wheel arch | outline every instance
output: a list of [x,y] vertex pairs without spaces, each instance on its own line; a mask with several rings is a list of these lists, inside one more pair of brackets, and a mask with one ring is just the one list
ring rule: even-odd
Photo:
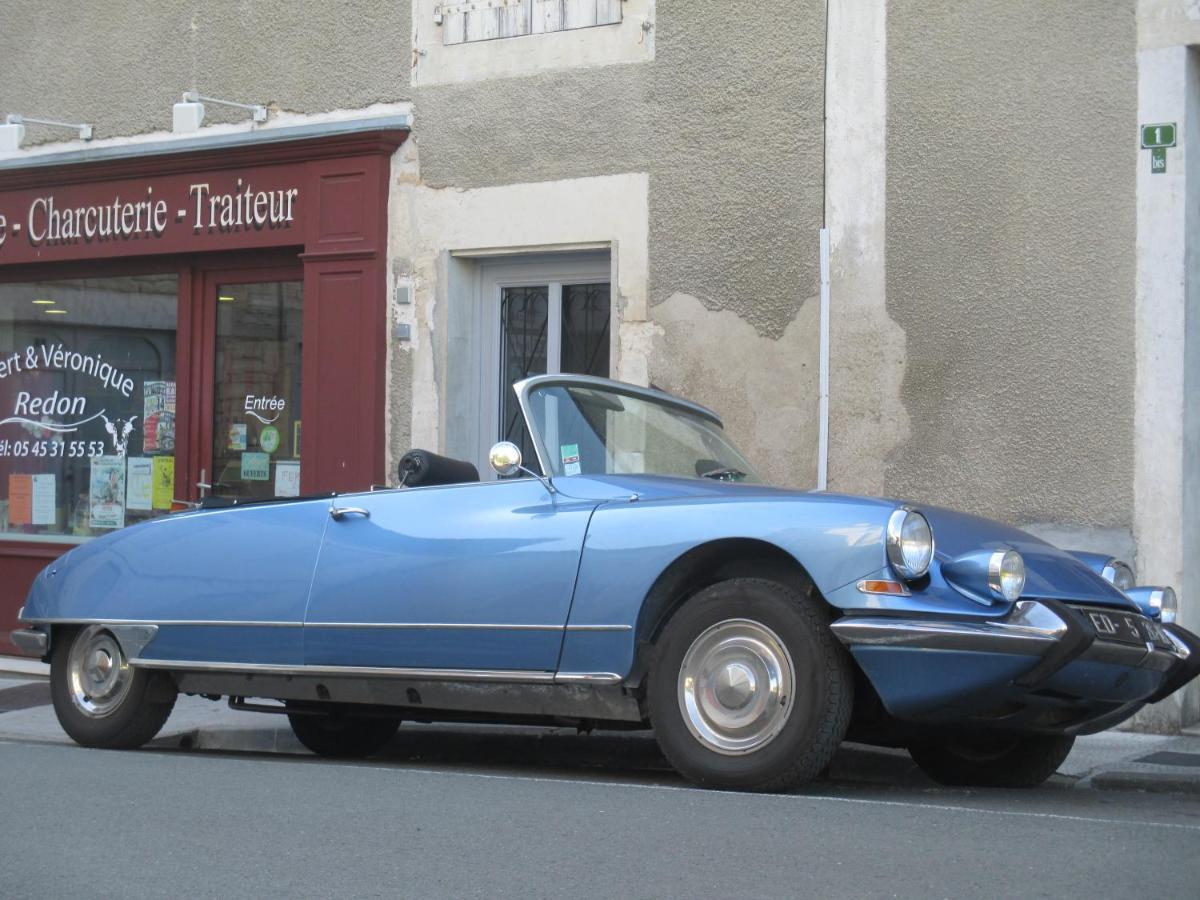
[[771,580],[815,597],[824,605],[828,606],[805,567],[790,553],[773,543],[756,538],[722,538],[694,546],[673,560],[657,577],[643,601],[635,628],[637,647],[652,646],[672,614],[695,593],[712,584],[735,577],[753,577]]

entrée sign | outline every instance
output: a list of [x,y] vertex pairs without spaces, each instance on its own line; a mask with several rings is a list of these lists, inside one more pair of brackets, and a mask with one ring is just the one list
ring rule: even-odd
[[[149,182],[135,180],[0,193],[0,264],[151,252],[186,252],[190,250],[303,243],[303,236],[293,233],[300,225],[302,172],[295,166],[257,168],[253,173],[219,172],[167,177]],[[158,246],[130,246],[150,241]]]

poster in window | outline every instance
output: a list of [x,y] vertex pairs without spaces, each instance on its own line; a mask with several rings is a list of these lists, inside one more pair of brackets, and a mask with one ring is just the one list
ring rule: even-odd
[[23,526],[32,524],[32,476],[28,474],[10,474],[8,480],[8,522],[10,526]]
[[174,452],[175,440],[176,386],[175,381],[157,380],[149,380],[144,383],[143,392],[144,453],[149,454],[163,453],[169,454]]
[[148,511],[153,508],[152,500],[153,496],[153,459],[149,457],[132,457],[128,459],[127,474],[127,497],[126,506],[128,510]]
[[89,489],[89,524],[91,528],[102,529],[116,529],[124,526],[125,516],[125,460],[118,456],[103,456],[92,458]]
[[300,493],[300,466],[299,462],[283,461],[276,462],[274,492],[277,497],[297,497]]
[[38,474],[32,476],[31,503],[31,514],[32,524],[36,526],[52,526],[56,524],[57,517],[56,490],[56,476],[52,474]]
[[174,481],[175,469],[173,456],[159,456],[153,458],[152,493],[152,507],[157,510],[168,510],[172,508],[175,486]]

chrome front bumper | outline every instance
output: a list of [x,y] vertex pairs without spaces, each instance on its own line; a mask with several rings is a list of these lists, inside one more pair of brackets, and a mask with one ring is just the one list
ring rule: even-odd
[[43,657],[47,654],[49,647],[49,637],[46,633],[32,629],[19,629],[11,632],[10,639],[22,654],[32,656]]
[[849,615],[831,624],[835,635],[849,648],[865,647],[1035,656],[1036,662],[1012,681],[1015,686],[1034,689],[1077,659],[1163,673],[1166,680],[1145,702],[1160,700],[1200,673],[1200,639],[1176,625],[1161,625],[1138,613],[1071,606],[1056,600],[1021,600],[1003,619],[959,620]]

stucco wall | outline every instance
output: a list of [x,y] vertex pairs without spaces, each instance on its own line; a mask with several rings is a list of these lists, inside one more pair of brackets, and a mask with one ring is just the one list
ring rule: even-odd
[[[415,88],[415,138],[420,148],[422,182],[434,188],[471,188],[634,172],[649,173],[649,314],[656,326],[648,380],[717,408],[729,419],[732,432],[770,475],[790,484],[811,485],[816,475],[816,333],[790,326],[806,302],[815,304],[818,291],[818,237],[822,208],[822,109],[824,58],[824,4],[815,0],[792,4],[783,20],[773,0],[729,4],[658,0],[654,25],[656,52],[654,61],[459,85]],[[780,416],[779,401],[788,405],[789,415]]]
[[[294,112],[323,112],[407,98],[410,64],[410,0],[291,2],[287,0],[243,0],[217,3],[206,0],[156,0],[151,4],[121,0],[4,0],[0,7],[0,114],[9,113],[94,123],[97,138],[171,129],[171,108],[183,90],[198,89],[207,95],[244,102],[263,103]],[[30,127],[27,141],[63,140],[64,133]],[[225,121],[229,116],[210,106],[207,121]]]
[[889,493],[983,512],[1015,522],[1067,522],[1129,529],[1132,518],[1133,443],[1136,111],[1135,4],[1130,0],[1047,3],[1037,0],[947,0],[934,4],[895,0],[888,21],[887,308],[906,333],[907,360],[901,396],[911,418],[911,436],[886,467],[885,487]]

